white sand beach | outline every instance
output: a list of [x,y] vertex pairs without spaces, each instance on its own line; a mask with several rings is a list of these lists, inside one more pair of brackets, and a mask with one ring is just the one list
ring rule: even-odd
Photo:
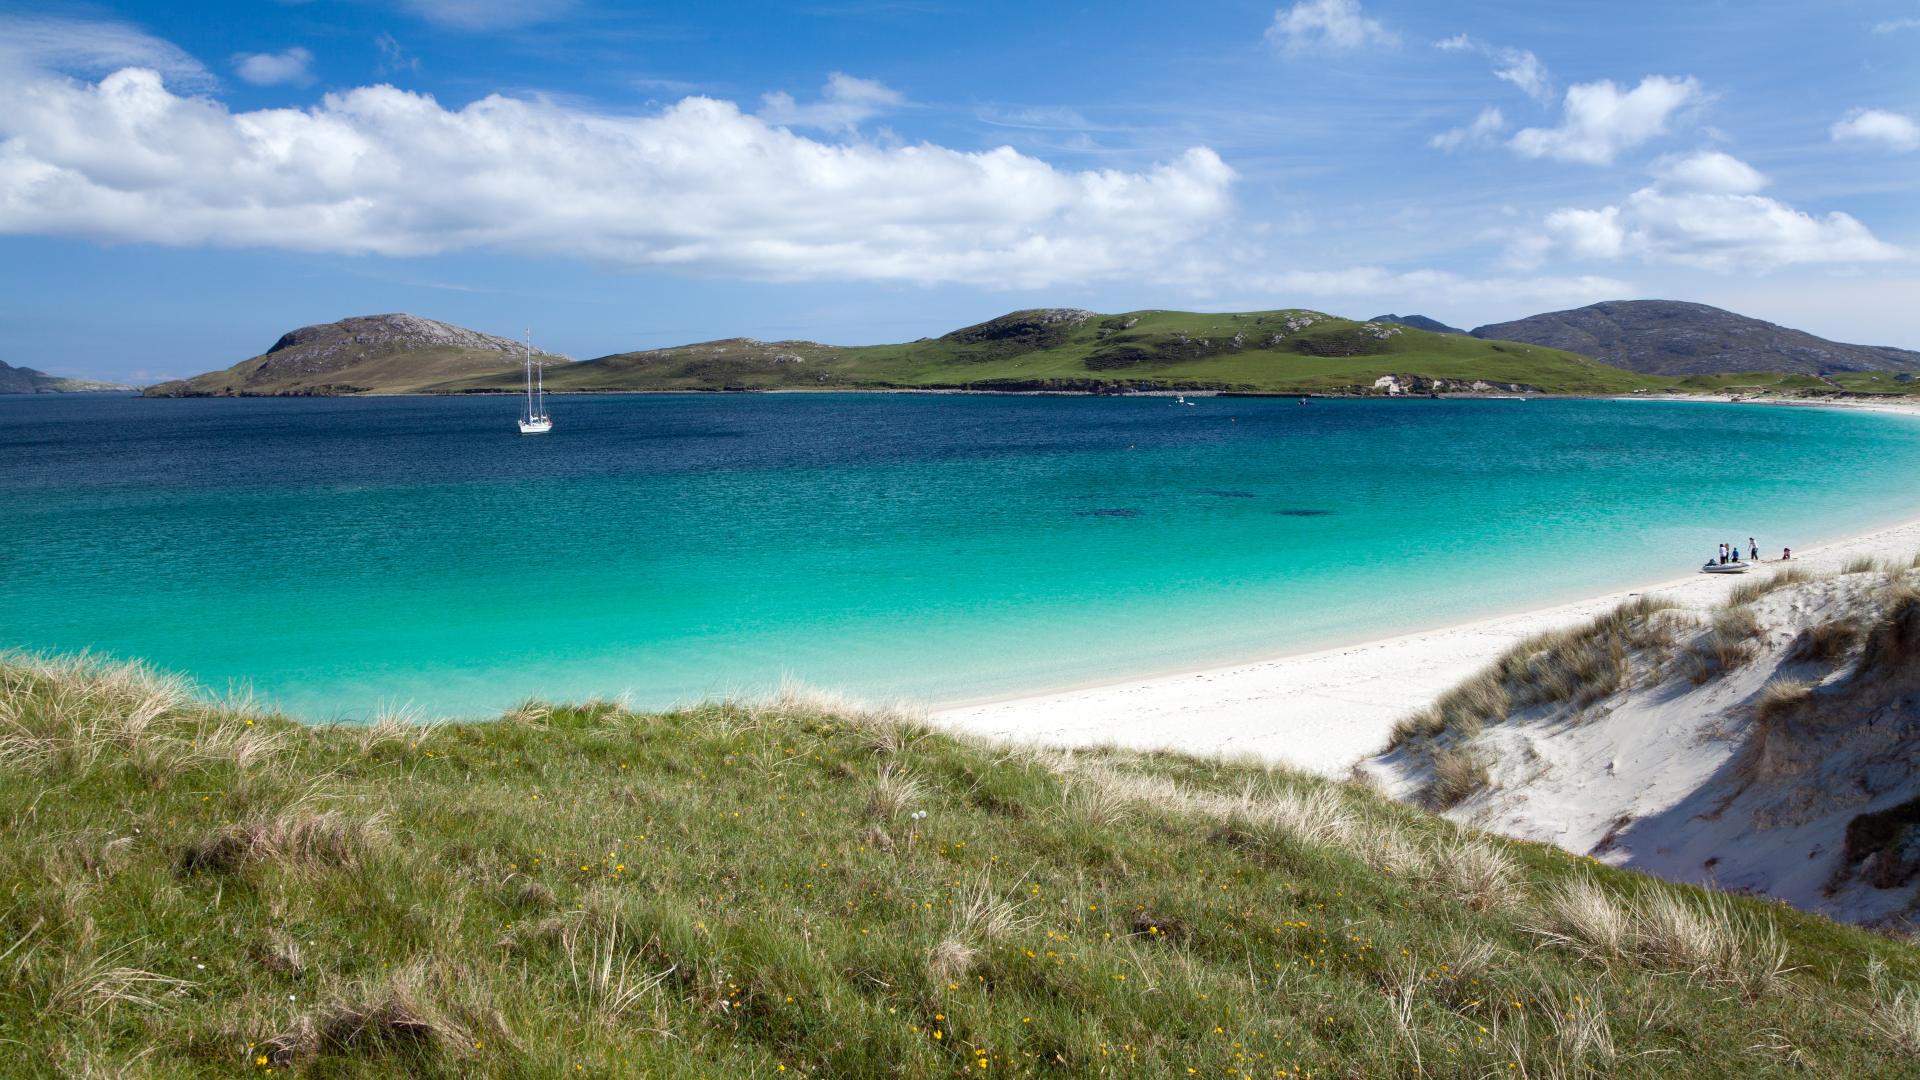
[[[1382,749],[1392,726],[1532,634],[1577,624],[1642,593],[1655,592],[1689,607],[1710,608],[1739,582],[1774,570],[1770,562],[1745,575],[1692,575],[1570,603],[1360,644],[1239,665],[946,709],[933,714],[935,723],[1002,739],[1070,747],[1109,744],[1138,749],[1170,749],[1189,753],[1252,756],[1330,775],[1342,775],[1361,759]],[[1920,550],[1920,520],[1795,552],[1794,563],[1815,572],[1834,571],[1857,557],[1908,557]],[[1920,404],[1770,402],[1870,409],[1920,416]]]

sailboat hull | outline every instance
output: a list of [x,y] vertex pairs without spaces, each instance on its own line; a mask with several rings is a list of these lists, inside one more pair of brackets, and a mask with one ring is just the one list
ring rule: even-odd
[[521,434],[538,434],[550,432],[553,425],[550,418],[538,418],[540,419],[518,421],[519,430]]

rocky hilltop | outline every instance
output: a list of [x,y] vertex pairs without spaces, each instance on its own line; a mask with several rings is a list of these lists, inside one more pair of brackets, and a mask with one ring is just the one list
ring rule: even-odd
[[351,317],[334,323],[310,325],[285,334],[267,351],[267,355],[298,353],[303,362],[325,362],[333,358],[352,357],[356,351],[399,348],[453,347],[502,352],[520,353],[523,347],[521,342],[405,313]]
[[[523,343],[403,312],[357,317],[303,327],[282,335],[267,351],[223,370],[147,388],[148,396],[332,395],[376,392],[393,393],[414,392],[452,379],[513,375],[521,370]],[[536,360],[549,367],[569,363],[568,357],[537,351]]]
[[1682,376],[1721,373],[1773,372],[1816,376],[1834,372],[1920,370],[1920,353],[1891,347],[1845,344],[1703,304],[1658,300],[1608,302],[1474,328],[1473,337],[1523,342],[1584,354],[1616,367],[1647,374]]
[[29,367],[15,367],[0,360],[0,394],[26,394],[127,391],[135,388],[126,385],[90,380],[54,376]]
[[1426,316],[1414,314],[1408,315],[1387,314],[1373,317],[1369,322],[1405,326],[1437,333],[1465,335],[1468,331],[1441,322]]
[[942,340],[965,346],[974,346],[964,356],[968,359],[985,359],[1056,347],[1068,341],[1074,329],[1095,318],[1096,313],[1082,309],[1052,308],[1017,311],[943,335]]

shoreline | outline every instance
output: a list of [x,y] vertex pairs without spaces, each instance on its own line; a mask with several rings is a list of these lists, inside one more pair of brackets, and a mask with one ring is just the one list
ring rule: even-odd
[[[1343,645],[1063,689],[1059,688],[937,708],[928,717],[940,726],[1001,740],[1071,748],[1109,745],[1140,750],[1165,750],[1202,756],[1248,757],[1331,776],[1344,776],[1356,763],[1383,749],[1393,725],[1476,673],[1525,638],[1582,623],[1642,594],[1656,593],[1689,609],[1706,610],[1718,605],[1739,582],[1789,567],[1828,574],[1861,557],[1908,559],[1920,549],[1920,517],[1799,549],[1790,563],[1763,559],[1749,575],[1689,574],[1575,600]],[[1891,409],[1920,419],[1920,405]]]

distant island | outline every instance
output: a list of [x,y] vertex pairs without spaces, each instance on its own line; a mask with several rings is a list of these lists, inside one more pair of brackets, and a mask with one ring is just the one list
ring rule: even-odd
[[0,395],[108,392],[127,392],[137,389],[131,386],[101,381],[56,376],[28,367],[18,367],[0,360]]
[[[1152,309],[1108,315],[1075,308],[1026,309],[916,342],[843,347],[802,340],[727,339],[611,354],[582,362],[540,351],[548,389],[560,392],[835,390],[923,390],[1114,393],[1165,391],[1334,395],[1719,393],[1904,394],[1920,392],[1910,373],[1920,369],[1920,352],[1836,343],[1704,305],[1637,301],[1610,303],[1464,331],[1422,315],[1388,315],[1361,322],[1306,308],[1215,314]],[[155,397],[496,393],[516,390],[524,376],[521,343],[412,314],[358,316],[288,332],[265,352],[218,371],[146,388]]]

